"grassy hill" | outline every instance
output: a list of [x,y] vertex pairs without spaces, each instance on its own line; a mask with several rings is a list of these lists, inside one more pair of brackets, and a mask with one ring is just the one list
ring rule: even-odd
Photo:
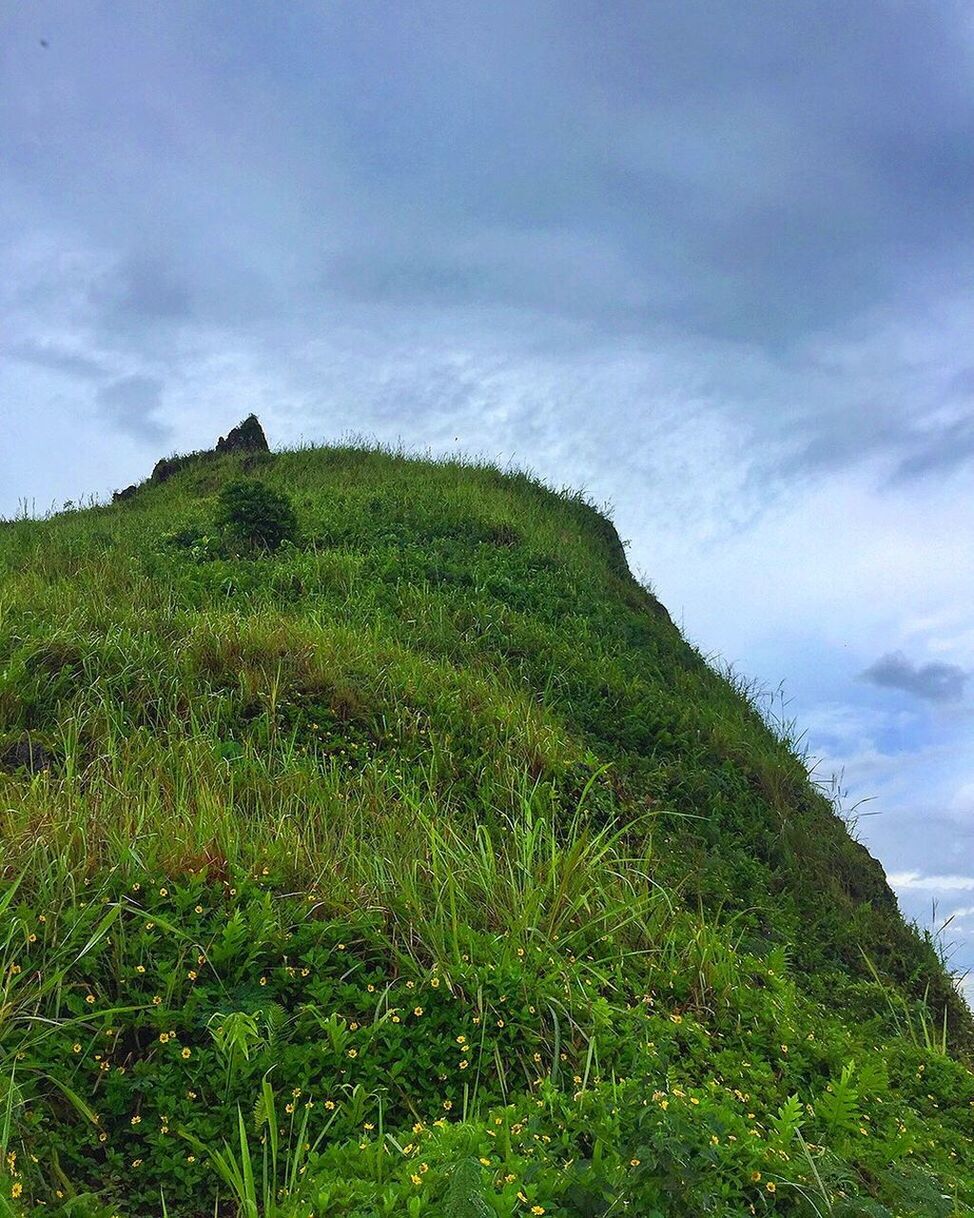
[[[770,728],[743,688],[710,668],[630,572],[613,525],[583,499],[483,465],[425,462],[367,449],[194,456],[111,505],[0,526],[0,1214],[313,1218],[653,1215],[953,1215],[974,1213],[974,1028],[932,945],[903,922],[879,864],[852,838],[781,733]],[[254,544],[227,488],[243,477],[290,499],[298,528],[276,549]]]

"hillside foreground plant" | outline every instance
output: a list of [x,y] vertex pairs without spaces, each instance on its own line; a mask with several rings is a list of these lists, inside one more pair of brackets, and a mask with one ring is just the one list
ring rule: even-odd
[[631,578],[613,526],[581,498],[481,464],[420,462],[377,450],[324,448],[266,457],[259,485],[293,504],[292,545],[214,545],[224,489],[240,482],[246,456],[209,457],[112,505],[0,525],[0,746],[0,810],[0,1214],[92,1218],[239,1214],[263,1218],[500,1215],[959,1215],[974,1212],[974,1100],[971,1019],[932,943],[902,920],[881,871],[810,781],[803,761],[746,694],[689,648],[651,593]]

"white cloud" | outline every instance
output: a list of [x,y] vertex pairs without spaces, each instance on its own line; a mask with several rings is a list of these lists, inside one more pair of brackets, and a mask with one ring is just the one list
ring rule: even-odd
[[974,876],[954,875],[926,875],[913,871],[892,873],[888,877],[891,886],[896,890],[918,890],[943,893],[957,891],[974,891]]

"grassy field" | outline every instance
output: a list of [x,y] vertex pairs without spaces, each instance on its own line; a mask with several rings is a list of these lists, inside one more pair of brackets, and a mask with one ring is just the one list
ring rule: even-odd
[[[716,672],[683,639],[653,595],[631,577],[614,527],[583,499],[483,465],[423,462],[380,451],[339,448],[199,460],[121,503],[0,525],[0,1215],[312,1218],[669,1215],[957,1215],[974,1213],[974,1026],[932,944],[902,921],[880,867],[850,835],[780,726],[770,725],[743,684]],[[298,528],[276,549],[250,543],[227,516],[227,486],[244,476],[289,498]]]

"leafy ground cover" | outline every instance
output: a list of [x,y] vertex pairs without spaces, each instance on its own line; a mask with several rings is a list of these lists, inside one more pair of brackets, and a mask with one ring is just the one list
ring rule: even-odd
[[972,1022],[932,944],[902,920],[878,864],[851,838],[781,726],[770,725],[742,683],[717,672],[684,641],[650,591],[631,578],[614,528],[583,499],[483,465],[423,462],[360,448],[201,460],[111,506],[0,525],[0,1214],[333,1216],[411,1215],[952,1215],[974,1212]]

